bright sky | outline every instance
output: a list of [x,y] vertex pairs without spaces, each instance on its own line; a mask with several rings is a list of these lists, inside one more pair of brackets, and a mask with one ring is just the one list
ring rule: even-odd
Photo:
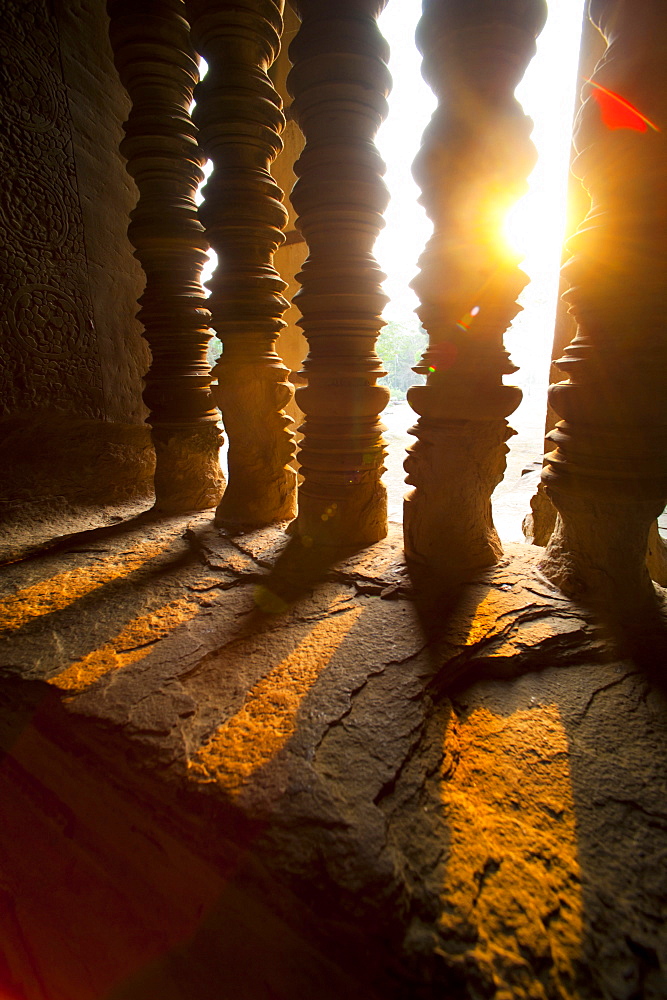
[[[553,326],[558,262],[563,228],[565,191],[583,0],[551,0],[547,24],[538,41],[538,51],[516,93],[535,125],[533,139],[539,151],[539,162],[530,179],[530,191],[514,213],[513,242],[526,257],[523,267],[534,278],[530,296],[539,293],[534,284],[540,283],[539,298],[552,298],[551,320],[540,319],[548,342],[548,322]],[[378,23],[392,50],[390,66],[394,80],[389,116],[378,134],[377,144],[387,164],[386,182],[393,197],[386,215],[386,226],[376,242],[375,254],[388,276],[384,289],[391,298],[384,317],[410,322],[417,299],[407,285],[416,273],[416,262],[432,228],[417,200],[419,191],[410,174],[411,162],[418,149],[421,135],[435,106],[435,98],[420,74],[420,56],[412,40],[421,5],[413,0],[390,0]]]

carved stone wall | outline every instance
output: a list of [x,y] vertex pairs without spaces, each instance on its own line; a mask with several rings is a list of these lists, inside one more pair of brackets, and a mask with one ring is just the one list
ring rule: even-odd
[[24,409],[73,409],[79,416],[100,417],[104,415],[101,367],[96,349],[92,308],[88,286],[82,215],[77,186],[66,92],[62,78],[56,25],[42,0],[29,0],[21,4],[3,0],[0,36],[3,100],[0,109],[0,155],[4,177],[0,206],[0,237],[3,275],[1,304],[5,346],[0,359],[3,387],[1,407],[6,415]]
[[127,172],[119,147],[130,105],[113,63],[107,17],[101,0],[55,0],[54,6],[60,39],[62,68],[72,125],[72,142],[84,229],[88,276],[103,381],[106,419],[116,421],[143,421],[147,412],[141,397],[142,379],[150,366],[150,353],[136,317],[138,309],[137,301],[144,289],[145,277],[138,261],[134,258],[127,234],[129,213],[137,203],[137,188]]
[[69,527],[89,527],[105,523],[121,503],[150,504],[154,458],[141,395],[142,379],[150,360],[135,316],[144,278],[127,239],[128,214],[137,196],[118,149],[128,102],[112,63],[104,5],[97,0],[0,0],[0,399],[0,522],[7,537],[20,549],[28,536],[45,540]]
[[[3,180],[0,196],[0,315],[4,348],[0,356],[0,414],[10,417],[36,410],[57,410],[73,417],[134,422],[143,419],[139,381],[147,358],[133,318],[137,288],[137,272],[124,234],[129,186],[115,183],[124,170],[116,147],[114,112],[120,89],[113,75],[104,69],[106,20],[102,6],[91,2],[53,5],[43,0],[0,0],[0,168]],[[118,216],[123,243],[106,224]],[[77,79],[68,91],[63,68]],[[63,40],[56,20],[62,6]],[[125,109],[119,104],[115,121],[120,121]]]

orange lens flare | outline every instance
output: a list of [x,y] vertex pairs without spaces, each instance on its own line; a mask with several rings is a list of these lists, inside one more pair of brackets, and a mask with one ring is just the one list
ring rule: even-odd
[[433,363],[428,368],[429,373],[433,373],[437,371],[445,371],[452,367],[456,359],[458,352],[457,346],[451,342],[443,342],[432,347],[429,351]]
[[466,313],[457,324],[458,327],[464,331],[467,331],[470,327],[475,317],[480,313],[480,306],[473,306],[467,315]]
[[633,105],[618,94],[604,87],[588,78],[584,79],[594,88],[592,96],[599,105],[602,122],[610,129],[629,129],[642,132],[646,132],[649,127],[656,132],[660,131],[659,127],[644,115]]

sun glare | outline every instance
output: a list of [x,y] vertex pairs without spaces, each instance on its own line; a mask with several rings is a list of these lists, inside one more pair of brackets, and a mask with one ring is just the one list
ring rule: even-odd
[[565,217],[565,204],[564,197],[558,197],[551,200],[545,199],[540,189],[533,189],[510,209],[506,217],[503,229],[503,236],[510,250],[520,257],[522,268],[533,278],[550,268],[555,271],[560,256],[564,233]]
[[584,81],[576,81],[582,17],[582,0],[562,0],[549,4],[549,16],[545,27],[538,40],[538,50],[516,92],[516,96],[534,124],[532,139],[539,155],[536,167],[528,179],[529,191],[508,213],[505,226],[505,235],[511,245],[524,259],[523,265],[533,282],[546,280],[546,272],[556,272],[562,251],[571,134],[576,88]]
[[[538,162],[529,180],[529,192],[509,211],[504,232],[511,249],[524,258],[524,266],[533,280],[549,268],[558,268],[564,227],[566,187],[582,16],[583,0],[560,0],[549,4],[549,19],[538,41],[538,50],[515,94],[534,123],[532,138],[538,153]],[[385,217],[386,226],[376,244],[376,254],[387,274],[385,289],[392,301],[385,312],[386,317],[407,316],[418,302],[407,285],[416,272],[416,261],[431,232],[431,226],[417,200],[420,192],[411,175],[411,163],[418,150],[422,134],[436,105],[435,97],[420,75],[420,55],[412,42],[419,12],[412,0],[392,0],[380,17],[380,28],[392,47],[390,66],[394,82],[389,115],[378,135],[377,143],[387,165],[386,182],[393,197]]]

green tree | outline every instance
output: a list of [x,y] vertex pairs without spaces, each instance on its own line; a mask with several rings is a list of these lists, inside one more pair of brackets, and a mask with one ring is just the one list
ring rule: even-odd
[[405,399],[407,389],[411,386],[424,383],[424,377],[412,372],[412,367],[417,363],[425,349],[427,341],[427,334],[415,316],[413,323],[389,321],[379,334],[376,349],[388,373],[379,383],[385,385],[390,389],[392,399]]

